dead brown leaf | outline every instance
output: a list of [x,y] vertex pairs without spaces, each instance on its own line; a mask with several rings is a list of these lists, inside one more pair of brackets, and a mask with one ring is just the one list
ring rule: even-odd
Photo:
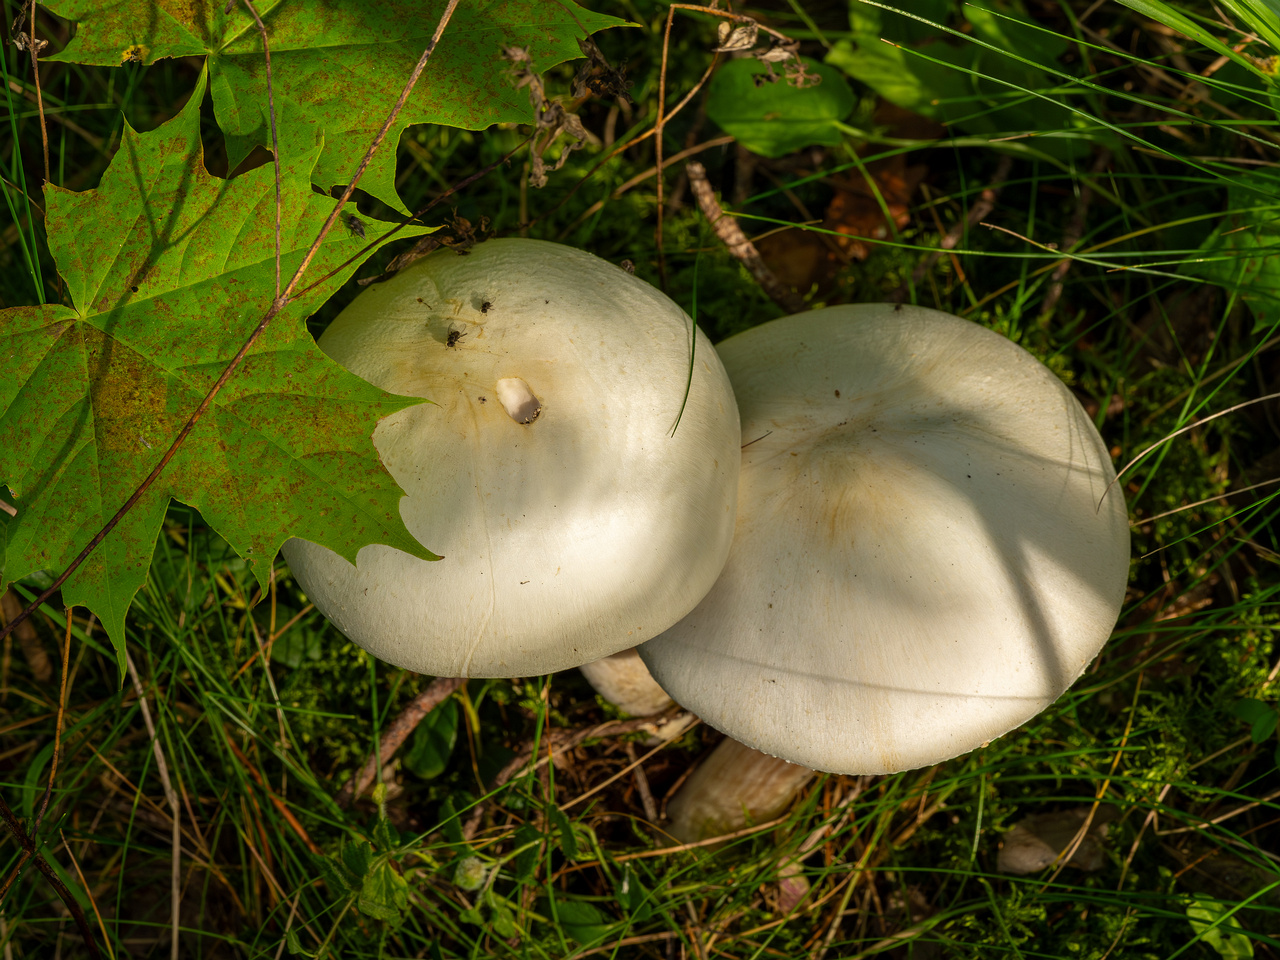
[[[997,859],[997,870],[1003,873],[1025,875],[1038,872],[1055,863],[1062,854],[1069,849],[1094,808],[1090,803],[1067,810],[1033,815],[1020,821],[1003,837]],[[1066,863],[1089,872],[1101,869],[1106,861],[1103,846],[1109,823],[1117,819],[1118,811],[1112,804],[1101,804],[1096,809],[1085,835]]]

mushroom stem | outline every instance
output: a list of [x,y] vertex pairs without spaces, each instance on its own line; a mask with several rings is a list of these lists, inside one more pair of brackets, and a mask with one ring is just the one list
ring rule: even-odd
[[646,716],[664,711],[674,702],[653,678],[633,647],[611,655],[582,665],[579,669],[590,684],[602,697],[623,711],[634,716]]
[[[664,712],[675,703],[653,678],[633,647],[583,665],[578,668],[599,695],[624,712],[633,716],[644,717]],[[673,741],[685,732],[696,720],[693,714],[685,712],[664,725],[643,742],[650,747],[664,741]]]
[[765,754],[727,737],[705,758],[668,806],[669,832],[681,842],[691,842],[732,832],[750,823],[769,820],[782,813],[814,774],[812,769]]
[[[667,831],[683,843],[730,832],[752,822],[768,820],[782,812],[813,774],[813,770],[766,755],[729,738],[712,751],[677,793],[669,808],[671,822]],[[664,689],[656,682],[633,647],[579,668],[597,693],[627,713],[643,716],[664,710],[673,702]],[[679,735],[687,726],[682,724],[670,734],[663,730],[664,740]]]

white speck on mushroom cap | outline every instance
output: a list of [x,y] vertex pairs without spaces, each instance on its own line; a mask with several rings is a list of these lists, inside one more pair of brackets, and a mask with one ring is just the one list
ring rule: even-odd
[[499,379],[495,385],[495,392],[503,407],[512,420],[521,424],[531,424],[541,413],[542,405],[526,382],[517,377]]
[[[285,556],[311,600],[350,638],[389,662],[426,674],[449,676],[527,676],[571,667],[621,650],[666,629],[699,602],[722,567],[733,532],[740,430],[729,381],[710,342],[698,331],[692,383],[679,429],[670,434],[684,400],[694,328],[681,309],[652,286],[587,253],[547,242],[509,239],[482,243],[464,257],[442,250],[361,294],[320,338],[322,349],[353,372],[391,392],[431,399],[382,420],[372,438],[388,470],[406,492],[400,512],[411,534],[445,559],[428,563],[379,544],[360,549],[355,564],[304,540],[286,543]],[[466,330],[449,345],[450,330]]]
[[1124,503],[1118,486],[1096,507],[1115,472],[1100,438],[1071,392],[1028,352],[978,325],[924,308],[861,305],[826,309],[762,325],[719,345],[741,409],[744,447],[736,534],[726,569],[704,601],[678,625],[638,649],[655,677],[674,699],[718,729],[760,751],[817,769],[856,774],[884,773],[924,766],[967,752],[1026,721],[1052,702],[1078,677],[1106,641],[1118,615],[1127,578],[1129,534]]

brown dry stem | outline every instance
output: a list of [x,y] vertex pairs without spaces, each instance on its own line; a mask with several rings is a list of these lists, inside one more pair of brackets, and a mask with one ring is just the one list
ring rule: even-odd
[[701,211],[713,229],[732,255],[748,269],[764,291],[773,301],[790,313],[803,312],[808,308],[802,297],[781,283],[765,262],[754,245],[746,236],[734,218],[726,215],[715,197],[702,164],[691,160],[685,167],[692,192]]
[[437,678],[405,707],[382,736],[377,749],[371,754],[357,774],[343,786],[337,797],[338,805],[347,807],[372,784],[378,770],[398,749],[423,719],[436,707],[466,683],[465,678]]

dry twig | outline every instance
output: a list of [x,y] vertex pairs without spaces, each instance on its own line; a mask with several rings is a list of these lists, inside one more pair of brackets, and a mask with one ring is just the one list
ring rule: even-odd
[[[75,921],[91,957],[98,958],[100,954],[84,913],[78,902],[45,859],[37,851],[37,841],[27,834],[18,819],[0,795],[0,819],[4,820],[10,831],[23,848],[22,862],[33,858],[36,867],[54,889]],[[5,886],[5,891],[0,891],[0,901],[12,882],[12,876]]]
[[703,166],[698,161],[690,161],[685,167],[691,190],[701,211],[730,253],[747,267],[767,295],[776,303],[790,313],[799,313],[807,309],[804,299],[781,283],[743,232],[734,218],[725,215],[714,195]]
[[181,812],[178,797],[170,778],[167,763],[136,667],[127,650],[125,654],[126,667],[132,681],[142,715],[150,738],[162,785],[170,811],[171,821],[171,923],[172,927],[170,955],[172,960],[177,960],[179,949],[181,886],[181,835],[180,822]]
[[371,785],[378,770],[398,749],[423,719],[436,707],[466,683],[465,678],[437,678],[410,702],[393,721],[381,738],[378,748],[371,754],[357,774],[343,786],[337,797],[338,804],[344,807],[349,805]]
[[[673,723],[688,723],[691,717],[686,711],[676,713],[612,721],[589,727],[574,730],[556,729],[547,731],[544,740],[547,752],[531,764],[534,759],[534,748],[532,744],[527,746],[501,770],[492,783],[492,789],[496,789],[506,783],[529,765],[530,773],[544,766],[554,754],[570,750],[587,740],[616,736],[643,731],[655,733],[661,728]],[[481,802],[476,804],[463,829],[463,836],[468,839],[473,838],[478,830],[486,805]]]
[[[931,253],[918,264],[912,273],[911,286],[918,285],[944,252],[954,249],[959,243],[965,232],[985,219],[993,209],[1002,187],[1010,172],[1013,161],[1012,155],[1002,155],[988,185],[984,188],[964,219],[952,225],[939,244],[939,249]],[[908,295],[908,286],[905,282],[895,291],[893,299],[900,302]]]

